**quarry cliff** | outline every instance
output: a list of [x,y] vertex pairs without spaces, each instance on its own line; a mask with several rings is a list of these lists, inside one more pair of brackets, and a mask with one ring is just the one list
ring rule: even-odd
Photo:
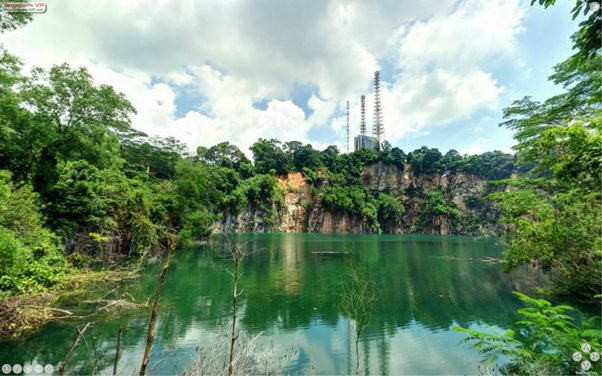
[[213,233],[241,232],[301,232],[362,234],[367,233],[405,233],[446,235],[499,236],[504,230],[499,222],[500,214],[494,203],[483,199],[488,193],[505,188],[488,185],[486,179],[470,173],[459,171],[445,171],[441,173],[415,173],[409,165],[404,171],[391,164],[379,162],[364,167],[360,177],[361,183],[370,194],[378,197],[382,194],[391,196],[404,205],[405,213],[398,219],[379,224],[378,229],[368,223],[365,216],[329,208],[324,202],[324,191],[330,186],[327,179],[318,183],[309,181],[301,172],[295,172],[277,176],[279,186],[283,193],[283,199],[267,207],[260,208],[250,205],[235,212],[221,212],[212,227]]

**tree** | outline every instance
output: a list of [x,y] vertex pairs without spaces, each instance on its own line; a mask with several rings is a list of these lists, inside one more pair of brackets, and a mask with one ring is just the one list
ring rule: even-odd
[[355,374],[358,375],[362,373],[360,358],[359,344],[360,338],[364,330],[369,324],[371,320],[373,306],[379,297],[375,282],[370,276],[366,276],[362,270],[356,257],[353,254],[347,261],[345,273],[342,283],[342,308],[354,325],[354,338],[356,365]]
[[121,94],[116,93],[111,86],[95,86],[91,76],[85,68],[71,69],[67,64],[52,67],[48,72],[36,67],[32,73],[32,79],[27,81],[20,94],[24,104],[30,109],[32,116],[24,126],[26,130],[21,130],[21,134],[36,134],[28,129],[32,126],[37,127],[42,125],[45,130],[43,139],[39,141],[34,180],[34,186],[44,194],[57,178],[56,166],[60,162],[83,159],[98,167],[106,167],[117,162],[118,148],[118,138],[114,132],[128,130],[130,126],[130,116],[136,112],[129,101]]
[[[7,12],[3,10],[0,14],[0,33],[17,29],[17,28],[22,27],[31,22],[32,18],[32,14],[27,12]],[[14,0],[16,1],[11,1],[11,3],[26,3],[26,0]]]
[[56,284],[64,274],[69,272],[69,267],[60,253],[59,237],[44,227],[44,219],[40,212],[39,197],[29,186],[15,187],[11,180],[11,175],[8,171],[0,170],[0,291],[6,291],[24,293],[42,291],[46,288]]
[[405,213],[405,208],[401,202],[394,197],[384,194],[380,194],[378,197],[379,206],[378,207],[378,218],[382,228],[387,232],[390,232],[391,228],[397,224],[399,224],[402,218]]
[[308,144],[300,147],[293,153],[292,157],[293,165],[296,171],[302,171],[305,167],[315,171],[323,168],[322,160],[321,160],[319,151],[313,149],[311,145]]
[[[504,374],[536,375],[568,375],[579,374],[581,370],[580,363],[572,359],[573,353],[581,348],[583,342],[591,345],[591,351],[600,352],[602,347],[599,328],[596,327],[594,318],[581,319],[579,325],[575,321],[576,310],[566,305],[553,305],[544,299],[534,299],[522,294],[514,292],[528,307],[519,309],[518,313],[523,319],[515,324],[518,328],[520,336],[513,330],[507,330],[503,334],[490,327],[492,333],[487,333],[454,326],[454,330],[468,335],[460,343],[472,342],[471,348],[478,350],[483,356],[482,362],[486,368],[495,365],[502,357],[507,359],[500,368]],[[592,362],[592,374],[600,374],[600,362]]]
[[[528,97],[515,101],[512,106],[504,110],[504,122],[500,125],[515,131],[517,165],[525,167],[526,178],[504,180],[499,183],[515,185],[519,190],[494,194],[489,198],[499,200],[504,219],[510,226],[505,239],[508,247],[505,256],[508,268],[528,263],[537,263],[555,278],[555,292],[578,295],[590,299],[599,293],[601,286],[600,275],[602,252],[601,225],[599,215],[602,209],[599,183],[602,164],[601,111],[599,101],[602,92],[599,67],[601,62],[600,43],[600,13],[596,12],[579,24],[579,30],[571,37],[577,52],[566,60],[554,67],[554,74],[549,78],[553,83],[562,85],[566,91],[542,102],[534,102]],[[589,10],[584,1],[578,1],[573,11],[574,18],[583,10],[586,15]],[[540,5],[548,6],[554,4],[555,0],[539,0]]]
[[149,139],[143,134],[139,132],[129,132],[133,137],[133,139],[127,138],[120,134],[121,142],[121,154],[128,164],[127,168],[134,176],[141,173],[161,179],[173,179],[175,175],[175,167],[180,160],[188,155],[188,149],[183,143],[172,137],[165,138],[155,137]]
[[291,163],[290,156],[283,151],[280,146],[281,142],[275,139],[267,140],[259,139],[259,141],[253,144],[250,149],[253,153],[255,164],[256,173],[263,174],[269,173],[272,169],[278,174],[287,174],[291,169]]
[[468,172],[489,180],[497,180],[506,179],[510,177],[514,170],[514,157],[509,154],[503,153],[500,151],[492,151],[477,155],[466,156],[463,160],[455,158],[455,162],[453,162],[452,166],[462,171]]
[[416,174],[424,173],[428,174],[438,172],[440,172],[441,168],[440,162],[442,158],[442,154],[440,153],[438,149],[434,148],[431,149],[425,146],[412,152],[408,154],[408,161],[411,165]]
[[231,144],[228,142],[223,142],[209,148],[201,147],[197,148],[197,155],[199,159],[207,163],[216,164],[223,167],[239,170],[242,164],[249,164],[250,162],[246,156],[236,146]]

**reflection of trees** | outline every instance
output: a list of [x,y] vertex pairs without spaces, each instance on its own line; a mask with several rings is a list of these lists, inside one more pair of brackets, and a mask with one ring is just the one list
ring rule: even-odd
[[[520,304],[510,295],[512,279],[501,272],[499,265],[437,258],[443,256],[465,257],[500,256],[493,241],[467,238],[417,236],[338,236],[315,234],[248,234],[240,237],[255,248],[266,248],[263,252],[245,260],[240,284],[246,288],[241,298],[241,327],[253,333],[264,331],[267,336],[275,330],[288,331],[309,327],[316,319],[334,328],[343,315],[340,309],[340,282],[344,264],[344,257],[312,254],[313,251],[343,251],[352,245],[360,257],[360,263],[381,288],[381,298],[375,303],[372,320],[363,336],[365,340],[373,341],[379,365],[372,370],[387,371],[388,348],[387,339],[400,329],[408,327],[414,321],[431,330],[446,330],[457,324],[464,327],[477,323],[507,327],[511,321],[510,313]],[[178,346],[178,339],[184,338],[194,326],[212,328],[229,315],[231,284],[223,261],[207,252],[200,251],[181,251],[176,254],[165,281],[159,316],[157,348],[169,343]],[[58,364],[72,343],[76,322],[50,324],[36,335],[18,344],[12,342],[0,344],[0,361],[23,364],[38,359],[45,362]],[[100,352],[107,351],[106,367],[110,367],[114,354],[119,325],[127,326],[123,336],[123,351],[130,351],[143,343],[147,311],[134,311],[113,318],[99,319],[92,330]],[[153,293],[159,264],[126,289],[142,302]],[[90,364],[89,352],[84,344],[76,352],[70,362],[70,366]],[[81,373],[91,373],[83,367]],[[205,338],[198,338],[200,344]]]

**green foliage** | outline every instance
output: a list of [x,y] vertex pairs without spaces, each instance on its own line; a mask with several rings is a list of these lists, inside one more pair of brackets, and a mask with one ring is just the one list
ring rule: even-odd
[[11,181],[9,172],[0,170],[0,290],[23,293],[40,291],[57,283],[62,276],[69,271],[69,267],[59,251],[59,238],[44,227],[44,220],[39,210],[39,196],[27,186],[16,188]]
[[337,185],[337,186],[330,187],[324,190],[322,198],[324,204],[327,209],[335,212],[346,213],[354,215],[359,215],[363,213],[363,210],[366,205],[367,196],[362,188],[341,186]]
[[491,152],[486,152],[482,154],[469,156],[461,160],[457,160],[451,165],[460,170],[480,176],[488,180],[499,180],[509,178],[514,170],[514,158],[512,155],[503,153],[500,151],[495,151]]
[[[579,25],[579,29],[572,37],[576,53],[563,62],[555,66],[551,81],[563,87],[565,91],[542,102],[534,102],[528,97],[516,101],[504,111],[505,122],[499,124],[515,131],[517,164],[524,168],[526,177],[521,179],[505,181],[519,187],[516,191],[496,193],[489,198],[498,200],[505,221],[511,225],[506,237],[508,248],[505,254],[507,269],[528,263],[538,264],[556,278],[556,292],[579,295],[590,299],[599,293],[601,286],[600,275],[602,251],[602,244],[600,214],[602,210],[600,188],[602,160],[602,150],[600,97],[602,93],[602,80],[600,74],[600,13],[596,12]],[[587,14],[588,8],[584,1],[578,1],[573,11],[574,18],[583,10]],[[555,2],[550,0],[542,0],[538,2],[547,7]]]
[[259,141],[253,144],[250,148],[253,153],[255,164],[255,169],[258,174],[267,174],[270,170],[274,169],[277,174],[287,174],[291,169],[291,161],[290,154],[285,153],[280,146],[281,142],[275,139],[267,140],[259,139]]
[[[491,366],[505,358],[510,361],[502,367],[503,373],[525,375],[578,374],[580,370],[580,363],[574,361],[571,357],[573,353],[580,350],[583,343],[589,343],[594,351],[600,352],[602,336],[593,319],[581,319],[579,325],[575,321],[576,312],[572,307],[565,305],[559,305],[555,306],[543,299],[534,299],[522,294],[514,292],[528,306],[517,311],[524,319],[516,323],[519,333],[509,329],[502,334],[490,327],[491,333],[486,333],[457,327],[453,330],[469,335],[460,342],[473,342],[470,347],[477,350],[483,355],[483,363],[487,366]],[[591,362],[592,366],[591,373],[600,374],[600,362]]]
[[245,155],[236,146],[231,144],[228,142],[223,142],[209,148],[201,147],[197,148],[197,157],[202,161],[209,164],[215,164],[225,168],[232,169],[238,171],[244,179],[253,175],[253,169],[251,163]]
[[262,175],[258,174],[253,177],[242,182],[241,186],[237,189],[245,198],[247,203],[254,207],[265,209],[271,208],[272,203],[281,203],[284,199],[284,193],[283,188],[279,187],[277,178],[271,175]]
[[476,195],[471,195],[464,198],[464,204],[465,204],[467,208],[475,210],[481,209],[485,204],[485,202],[480,196]]
[[[112,252],[123,253],[140,252],[158,243],[161,238],[160,234],[169,223],[169,212],[173,213],[175,208],[170,196],[175,193],[175,189],[167,184],[150,184],[143,180],[127,178],[121,171],[113,169],[100,170],[85,161],[68,162],[60,172],[60,179],[51,191],[54,202],[49,211],[54,219],[52,223],[65,238],[76,240],[74,248],[67,251],[95,252],[99,255]],[[78,249],[85,246],[85,250]]]
[[441,162],[443,157],[439,150],[435,148],[430,149],[424,145],[421,149],[418,149],[408,154],[408,163],[410,163],[415,173],[418,174],[424,173],[426,174],[435,173],[440,171],[442,166]]
[[189,211],[184,214],[182,221],[182,229],[179,234],[182,248],[190,248],[194,247],[195,243],[208,238],[211,233],[210,227],[214,220],[214,216],[208,213],[207,210],[199,209],[200,210]]
[[479,155],[461,156],[457,151],[452,149],[443,156],[438,149],[430,149],[425,146],[408,154],[407,159],[416,174],[420,174],[445,173],[445,171],[450,171],[454,172],[458,170],[473,174],[489,180],[497,180],[509,178],[514,170],[514,156],[499,151],[487,152]]
[[386,232],[390,232],[391,228],[401,222],[402,217],[405,213],[405,208],[401,202],[394,197],[384,194],[380,194],[378,198],[378,218],[382,228]]
[[445,215],[443,216],[451,215],[453,216],[458,214],[455,204],[450,200],[444,197],[443,193],[439,190],[435,190],[428,193],[424,199],[420,200],[420,205],[421,213],[427,214],[429,216],[438,216]]
[[323,165],[320,151],[314,150],[312,146],[308,144],[309,145],[302,146],[295,150],[292,155],[292,160],[293,166],[296,171],[301,171],[306,168],[316,171],[322,169]]
[[236,204],[229,195],[233,193],[238,187],[241,181],[239,175],[235,170],[217,165],[208,165],[196,162],[190,158],[179,162],[176,166],[176,178],[175,182],[185,207],[196,208],[204,207],[214,211],[219,208],[231,206]]
[[[27,12],[6,12],[3,10],[0,14],[0,33],[4,33],[6,31],[10,31],[22,27],[31,22],[32,18],[32,14]],[[11,1],[11,3],[26,3],[26,0],[14,0],[16,1]]]
[[121,142],[120,145],[121,151],[121,155],[127,163],[124,169],[130,177],[140,174],[144,174],[161,179],[173,179],[175,175],[175,166],[183,156],[188,154],[187,147],[179,141],[172,137],[164,139],[160,138],[156,138],[147,139],[144,134],[137,132],[123,132],[119,134]]
[[322,201],[327,210],[334,212],[359,216],[362,218],[363,223],[368,230],[376,233],[380,233],[380,226],[378,220],[378,214],[379,202],[371,196],[366,194],[365,189],[354,186],[348,186],[336,185],[325,189],[322,195]]
[[598,194],[583,195],[582,191],[574,190],[549,197],[544,193],[527,188],[523,188],[512,192],[500,194],[494,197],[503,197],[499,205],[504,217],[504,221],[513,225],[512,231],[509,231],[505,239],[509,249],[503,254],[506,261],[504,267],[508,270],[520,265],[535,262],[552,275],[556,283],[556,293],[578,293],[587,297],[592,297],[600,291],[600,274],[602,253],[600,249],[600,240],[599,235],[602,230],[600,219],[600,206]]
[[449,227],[459,215],[456,205],[450,200],[445,197],[442,191],[438,190],[435,190],[428,193],[425,198],[424,198],[419,201],[420,215],[418,222],[420,225],[435,226],[441,226],[443,221],[447,223]]
[[[407,156],[402,150],[397,147],[390,148],[389,144],[388,147],[379,152],[379,161],[386,163],[391,164],[403,171],[405,168],[407,161]],[[388,144],[388,142],[385,143]]]

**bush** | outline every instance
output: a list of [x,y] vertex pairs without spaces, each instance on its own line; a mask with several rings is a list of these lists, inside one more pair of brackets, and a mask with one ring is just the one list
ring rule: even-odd
[[[582,343],[590,343],[591,351],[600,353],[602,346],[601,342],[602,336],[593,319],[580,319],[577,325],[574,317],[577,313],[574,308],[566,305],[559,305],[555,306],[543,299],[534,299],[522,294],[514,292],[528,307],[517,310],[524,320],[514,323],[518,327],[520,338],[515,331],[511,330],[500,333],[491,328],[492,333],[485,333],[458,327],[453,330],[469,334],[460,343],[473,342],[471,348],[475,349],[483,355],[482,361],[487,368],[494,365],[503,358],[509,360],[501,368],[504,374],[531,375],[573,375],[581,373],[580,363],[573,360],[571,355],[576,351],[580,351]],[[599,362],[592,362],[591,374],[600,374],[601,367]]]
[[5,171],[0,171],[0,290],[4,291],[26,293],[42,291],[59,282],[60,277],[71,270],[59,250],[60,244],[58,237],[43,226],[44,222],[39,210],[38,196],[29,187],[15,188],[10,180],[11,174]]
[[211,225],[215,218],[214,216],[209,214],[206,210],[201,209],[187,212],[183,215],[182,228],[180,232],[180,245],[184,248],[190,248],[194,247],[195,243],[204,239],[208,238],[211,233]]
[[380,194],[378,198],[378,219],[381,224],[382,228],[386,231],[390,231],[392,225],[397,224],[401,221],[402,217],[405,213],[405,208],[401,202],[400,202],[394,197],[384,194]]
[[326,208],[334,212],[337,212],[356,215],[362,214],[366,203],[366,193],[361,189],[357,187],[338,186],[338,185],[326,189],[323,194],[322,200]]

